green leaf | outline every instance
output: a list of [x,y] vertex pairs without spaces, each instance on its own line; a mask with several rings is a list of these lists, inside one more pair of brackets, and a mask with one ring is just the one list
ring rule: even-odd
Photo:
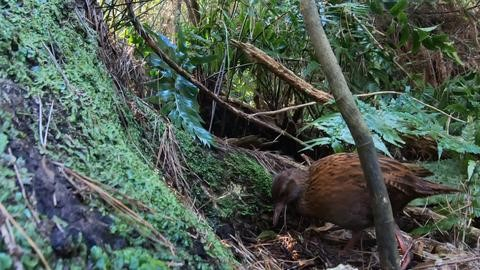
[[460,221],[459,220],[455,215],[450,215],[446,218],[436,222],[436,224],[437,228],[443,231],[447,231],[449,230]]
[[475,122],[471,121],[472,122],[468,122],[466,126],[463,128],[461,136],[464,140],[470,143],[475,143],[475,136],[477,132]]
[[305,78],[309,76],[314,72],[320,69],[320,64],[318,62],[314,61],[310,61],[303,71],[302,72],[303,77]]
[[422,40],[422,45],[426,48],[430,50],[435,50],[437,48],[436,45],[435,45],[430,37],[426,37],[426,38]]
[[406,13],[402,11],[398,14],[397,19],[399,23],[402,27],[407,27],[408,25],[408,18]]
[[0,269],[10,269],[12,266],[13,262],[10,256],[7,254],[3,252],[0,252]]
[[418,32],[417,31],[413,31],[412,36],[412,51],[413,53],[417,53],[419,51],[421,43],[420,36]]
[[262,231],[257,237],[258,240],[261,241],[266,241],[275,239],[277,237],[277,233],[274,233],[276,232],[269,230],[265,230],[267,231]]
[[345,148],[342,143],[338,140],[333,140],[331,144],[331,146],[335,153],[340,153],[345,151]]
[[473,173],[476,167],[477,163],[477,162],[473,160],[469,160],[468,162],[467,173],[467,178],[469,182],[470,180],[473,175]]
[[439,26],[437,25],[434,26],[421,28],[422,27],[418,27],[417,29],[423,32],[431,32],[437,28]]
[[384,143],[377,134],[372,134],[372,138],[375,146],[377,149],[381,151],[386,155],[390,157],[392,157],[392,156],[388,150],[385,144]]
[[408,1],[406,0],[399,0],[390,10],[390,11],[393,16],[397,16],[401,11],[405,10],[408,5]]
[[197,56],[193,57],[190,58],[191,62],[193,65],[197,65],[208,64],[213,62],[217,60],[218,60],[218,56],[212,54],[212,55]]
[[410,30],[409,26],[404,26],[401,31],[400,34],[399,46],[404,46],[408,40],[410,36]]
[[423,236],[428,234],[433,231],[434,231],[435,227],[434,226],[430,224],[431,225],[427,225],[419,227],[410,232],[412,235],[417,236]]
[[372,12],[379,15],[383,13],[383,5],[382,0],[370,0],[369,2],[369,6]]
[[458,55],[459,54],[455,51],[453,52],[445,52],[448,57],[452,59],[458,64],[463,66],[464,64],[463,62]]
[[420,28],[414,28],[414,32],[418,35],[418,38],[419,42],[423,42],[423,40],[427,39],[429,37],[429,33],[426,31],[421,30]]
[[322,137],[320,138],[315,139],[305,142],[307,145],[307,146],[300,150],[300,152],[308,150],[310,150],[314,147],[318,146],[329,145],[331,144],[332,139],[328,137]]
[[[168,116],[175,126],[183,129],[193,137],[197,138],[203,144],[208,146],[213,143],[213,136],[206,130],[202,126],[203,121],[199,114],[199,106],[197,100],[198,88],[183,77],[174,72],[162,59],[155,54],[150,54],[147,58],[147,62],[150,66],[150,74],[154,82],[149,84],[150,87],[156,90],[156,94],[145,99],[151,103],[160,106],[160,112],[164,115]],[[178,40],[179,44],[178,48],[165,36],[147,29],[151,34],[155,36],[157,44],[170,58],[178,63],[185,69],[189,71],[193,70],[195,67],[191,62],[186,52],[187,48],[185,42],[185,36],[181,30],[178,34]],[[196,60],[201,61],[207,60],[207,58],[201,59],[199,56]],[[211,60],[215,59],[215,55],[210,55]]]

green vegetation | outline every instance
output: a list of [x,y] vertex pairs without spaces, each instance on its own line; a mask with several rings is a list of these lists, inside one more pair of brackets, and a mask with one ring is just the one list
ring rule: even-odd
[[[163,268],[171,263],[178,266],[187,264],[201,269],[213,264],[227,268],[236,264],[230,251],[223,246],[206,223],[184,206],[168,188],[161,177],[142,157],[134,143],[141,141],[138,125],[133,122],[131,114],[117,97],[111,79],[97,56],[96,35],[77,14],[72,3],[61,1],[51,1],[47,3],[28,1],[21,5],[14,1],[3,1],[0,22],[2,29],[0,36],[0,78],[13,80],[25,89],[25,102],[15,113],[22,113],[22,118],[27,119],[28,130],[23,133],[13,126],[11,113],[0,110],[0,149],[2,153],[0,165],[0,201],[40,248],[52,267],[74,264],[83,269],[91,260],[99,270],[124,265],[143,267],[153,266]],[[84,246],[75,258],[61,259],[53,253],[49,243],[48,230],[39,233],[39,228],[33,221],[16,181],[11,158],[7,151],[8,143],[16,139],[34,139],[39,142],[36,104],[32,101],[38,97],[43,103],[43,115],[46,123],[49,106],[53,101],[54,109],[46,147],[37,146],[39,150],[52,160],[61,162],[73,169],[142,202],[156,211],[142,216],[174,244],[175,256],[163,245],[152,245],[143,232],[140,236],[134,228],[139,227],[127,219],[117,214],[94,196],[84,201],[114,219],[112,232],[129,240],[121,250],[113,250],[107,246],[92,248],[89,253]],[[38,268],[41,264],[38,258],[24,238],[14,230],[17,243],[24,251],[21,261],[27,269]],[[25,184],[30,187],[31,172],[25,166],[25,160],[17,159],[15,163]],[[0,260],[7,265],[12,265],[12,259],[5,251],[4,243],[0,241]],[[202,258],[193,249],[194,241],[200,241],[207,255]],[[128,122],[128,129],[124,128],[118,118],[118,112],[122,112]],[[198,240],[193,239],[189,232],[193,228],[198,234]]]
[[[128,38],[129,42],[135,45],[140,56],[146,58],[149,64],[150,69],[148,73],[152,79],[150,86],[155,93],[147,99],[150,103],[158,105],[161,113],[168,116],[175,125],[182,128],[190,134],[197,138],[205,145],[210,145],[214,142],[210,133],[202,127],[203,121],[199,114],[199,106],[197,100],[198,89],[194,85],[184,78],[173,71],[160,57],[155,54],[135,32],[125,31],[124,35]],[[193,71],[195,67],[188,54],[185,42],[182,38],[178,40],[178,48],[165,36],[150,30],[148,32],[152,35],[159,46],[172,60],[180,64],[183,68],[189,72]]]
[[201,178],[202,182],[207,183],[213,194],[206,194],[204,190],[199,186],[194,187],[195,196],[199,201],[196,205],[201,206],[206,203],[206,211],[213,222],[220,220],[227,220],[244,216],[252,216],[269,209],[270,206],[264,207],[267,205],[271,187],[271,177],[267,171],[260,165],[244,154],[235,152],[223,154],[218,154],[199,148],[184,132],[177,132],[182,152],[185,157],[187,166],[194,179],[194,175]]

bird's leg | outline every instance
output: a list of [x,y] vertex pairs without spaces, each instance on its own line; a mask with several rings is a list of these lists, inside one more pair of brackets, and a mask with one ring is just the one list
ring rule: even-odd
[[352,236],[345,246],[339,253],[340,256],[345,256],[348,252],[352,250],[355,245],[360,239],[362,235],[362,231],[352,231]]
[[400,229],[396,225],[395,232],[395,236],[401,251],[402,251],[403,255],[403,257],[401,261],[401,269],[403,270],[407,269],[408,265],[410,264],[412,255],[409,251],[409,249],[405,243],[403,237],[402,237]]

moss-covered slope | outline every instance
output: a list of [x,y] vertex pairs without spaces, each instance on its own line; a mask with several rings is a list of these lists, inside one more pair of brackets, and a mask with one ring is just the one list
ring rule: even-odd
[[[162,175],[149,165],[148,158],[140,153],[134,142],[142,142],[138,128],[128,111],[121,119],[118,112],[124,109],[124,105],[116,95],[112,81],[96,54],[97,49],[96,36],[82,18],[83,11],[73,3],[59,0],[47,1],[22,1],[2,0],[0,6],[0,78],[10,80],[2,82],[5,90],[0,96],[0,202],[38,246],[52,268],[67,265],[79,267],[116,268],[127,267],[131,268],[144,267],[230,268],[237,264],[229,249],[222,244],[205,221],[179,201],[162,179]],[[37,209],[43,200],[52,202],[57,199],[40,198],[37,181],[43,182],[50,173],[54,174],[54,193],[61,187],[73,195],[73,188],[65,182],[60,169],[54,162],[62,163],[73,170],[115,189],[145,204],[155,212],[151,213],[135,209],[174,245],[173,252],[167,247],[150,240],[147,232],[139,233],[139,226],[116,211],[93,193],[87,193],[87,197],[71,199],[76,203],[85,204],[88,208],[76,208],[95,212],[92,218],[105,221],[108,226],[109,236],[115,238],[114,244],[91,245],[101,243],[96,240],[82,241],[86,236],[67,235],[75,247],[62,254],[53,242],[57,241],[52,232],[59,231],[62,236],[72,228],[67,216],[55,210]],[[39,257],[25,238],[8,222],[21,253],[13,255],[5,241],[0,241],[0,269],[12,267],[16,263],[21,263],[28,269],[43,267]],[[187,154],[195,155],[203,152],[188,136],[183,137]],[[222,179],[229,170],[221,164],[219,168],[205,169],[217,180]],[[45,147],[41,145],[40,128],[45,134],[50,105],[53,109]],[[202,174],[203,165],[213,166],[217,160],[204,164],[192,161],[192,167]],[[260,181],[267,181],[267,175],[258,169],[254,177]],[[24,197],[18,183],[19,179],[24,185],[27,193]],[[230,156],[225,162],[239,162],[238,157]],[[33,211],[27,208],[27,199],[33,206]],[[238,171],[230,174],[243,175],[247,173]],[[35,217],[38,213],[40,221],[37,225]],[[18,86],[13,86],[9,81],[13,81]],[[75,227],[77,233],[82,227]],[[5,223],[0,218],[0,226]],[[43,119],[39,128],[41,114]],[[258,164],[249,165],[258,168]]]

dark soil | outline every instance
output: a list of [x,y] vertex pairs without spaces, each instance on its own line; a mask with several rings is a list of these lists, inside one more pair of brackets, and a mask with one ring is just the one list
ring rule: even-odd
[[[27,91],[10,81],[0,80],[0,110],[10,112],[13,116],[13,124],[16,129],[26,135],[23,139],[17,139],[10,142],[8,146],[15,157],[25,160],[25,167],[33,177],[32,185],[26,186],[27,197],[35,201],[34,206],[38,212],[48,217],[48,222],[41,221],[40,231],[46,234],[45,236],[50,238],[52,248],[58,256],[66,257],[75,256],[83,242],[89,247],[96,245],[101,246],[108,245],[115,249],[125,246],[125,240],[109,232],[113,220],[108,216],[102,215],[99,211],[83,203],[81,198],[62,172],[60,167],[53,164],[44,156],[37,149],[31,127],[35,126],[32,119],[32,114],[38,115],[34,108],[39,106],[30,98],[25,98]],[[62,221],[62,225],[56,224],[58,219]]]

